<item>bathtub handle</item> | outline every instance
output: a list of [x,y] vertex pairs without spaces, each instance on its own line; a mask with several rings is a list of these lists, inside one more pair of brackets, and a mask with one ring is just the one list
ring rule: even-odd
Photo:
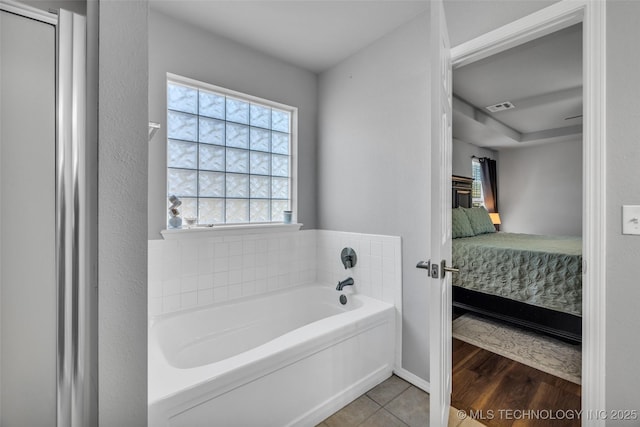
[[345,247],[341,252],[341,260],[345,269],[354,268],[357,262],[357,256],[355,250],[349,247]]

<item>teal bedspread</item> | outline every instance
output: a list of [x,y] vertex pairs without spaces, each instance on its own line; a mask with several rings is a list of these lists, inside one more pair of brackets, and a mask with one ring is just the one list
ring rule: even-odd
[[452,264],[460,269],[459,273],[453,275],[453,285],[459,286],[484,293],[491,294],[550,309],[581,316],[582,300],[582,271],[581,238],[533,235],[498,232],[453,240]]

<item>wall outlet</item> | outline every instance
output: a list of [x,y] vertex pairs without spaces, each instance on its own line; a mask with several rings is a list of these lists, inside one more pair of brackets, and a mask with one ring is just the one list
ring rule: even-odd
[[622,234],[640,235],[640,206],[636,205],[623,205],[622,210]]

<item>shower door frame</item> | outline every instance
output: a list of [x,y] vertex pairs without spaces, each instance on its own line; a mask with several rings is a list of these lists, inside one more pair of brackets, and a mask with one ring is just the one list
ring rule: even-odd
[[56,69],[55,146],[55,236],[56,290],[56,384],[57,391],[56,418],[56,427],[87,426],[97,425],[97,372],[92,372],[97,368],[95,343],[95,308],[89,287],[91,272],[91,254],[89,238],[89,203],[87,191],[86,109],[87,105],[87,52],[86,17],[62,9],[55,12],[42,10],[10,0],[0,0],[0,10],[55,26]]

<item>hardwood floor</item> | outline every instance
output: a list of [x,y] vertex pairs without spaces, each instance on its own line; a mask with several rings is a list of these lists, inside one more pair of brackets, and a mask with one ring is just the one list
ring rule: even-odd
[[490,427],[559,426],[580,426],[581,389],[580,385],[575,384],[459,340],[453,339],[452,406],[465,412],[469,418],[473,418]]

